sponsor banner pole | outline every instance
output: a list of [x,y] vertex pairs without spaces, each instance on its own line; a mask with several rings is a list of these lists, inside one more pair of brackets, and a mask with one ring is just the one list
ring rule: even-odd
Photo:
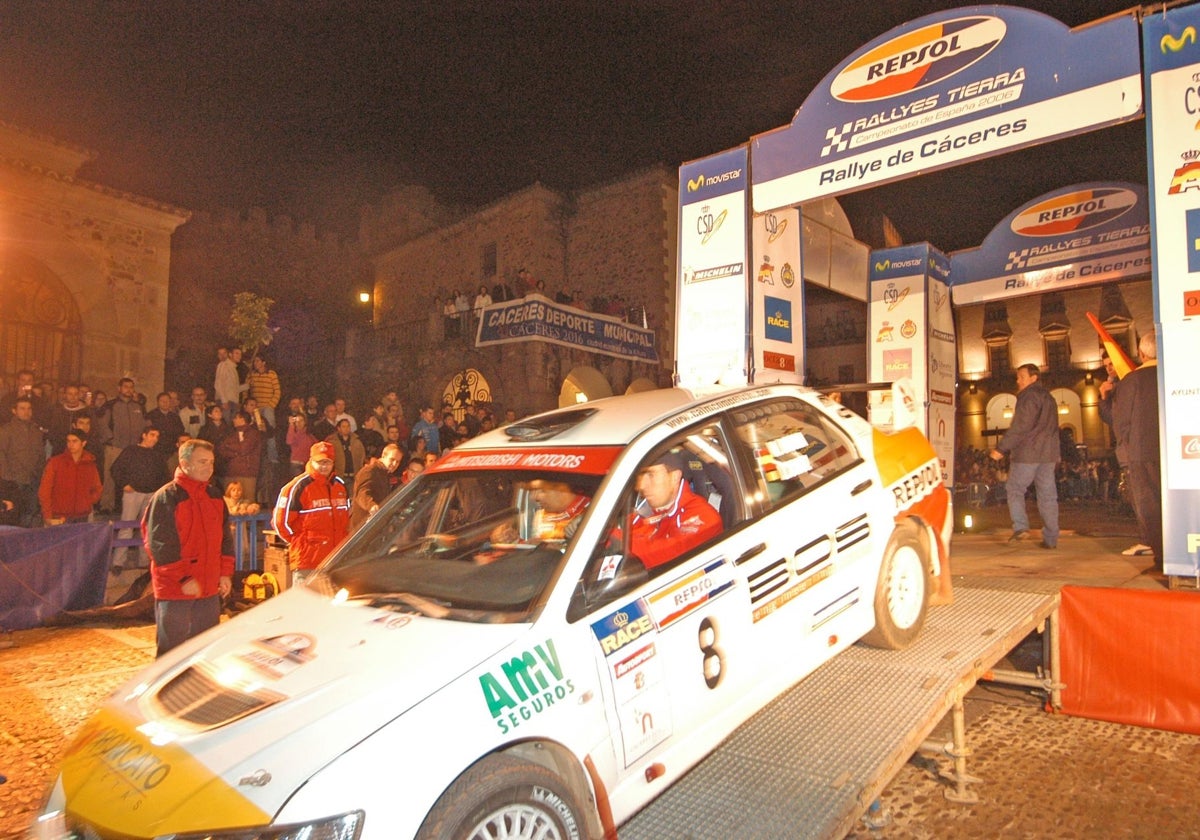
[[675,356],[675,383],[682,387],[703,387],[718,383],[733,385],[748,382],[747,337],[748,304],[747,286],[748,172],[748,144],[681,166],[680,170],[679,251],[676,303]]
[[1150,185],[1155,317],[1158,336],[1159,411],[1163,501],[1164,572],[1169,575],[1194,576],[1200,581],[1200,370],[1194,362],[1196,347],[1200,346],[1200,136],[1194,131],[1200,108],[1200,6],[1191,5],[1147,14],[1142,25],[1147,111],[1147,142]]
[[[915,413],[915,426],[927,432],[928,404],[926,284],[929,245],[922,243],[871,252],[868,302],[869,343],[868,362],[868,381],[875,382],[910,381],[915,398],[911,408]],[[872,391],[869,396],[870,419],[873,424],[882,426],[895,425],[899,408],[893,405],[892,392]]]
[[928,423],[926,433],[938,455],[943,482],[953,491],[957,369],[956,335],[950,297],[950,258],[945,254],[930,246],[926,266],[927,337],[928,359]]
[[802,383],[804,378],[804,320],[800,247],[800,213],[795,207],[754,216],[753,220],[751,257],[757,265],[752,286],[752,342],[754,366],[752,381],[756,383],[785,382]]

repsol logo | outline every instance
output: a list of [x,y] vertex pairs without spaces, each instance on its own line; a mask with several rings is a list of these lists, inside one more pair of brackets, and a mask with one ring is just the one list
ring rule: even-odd
[[1073,233],[1108,224],[1133,209],[1138,204],[1138,197],[1133,191],[1122,188],[1097,188],[1075,191],[1043,200],[1019,212],[1011,224],[1012,231],[1020,236],[1047,237]]
[[986,56],[1003,41],[1007,27],[1002,19],[994,16],[971,16],[951,19],[899,34],[876,46],[870,47],[838,73],[830,84],[830,92],[837,99],[846,102],[869,102],[905,95],[941,82],[966,69]]

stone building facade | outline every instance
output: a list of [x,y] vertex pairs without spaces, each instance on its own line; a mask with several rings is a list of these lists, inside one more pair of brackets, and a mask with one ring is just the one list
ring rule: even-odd
[[[466,404],[484,403],[524,415],[583,398],[596,398],[639,388],[669,386],[672,363],[676,253],[677,182],[675,172],[659,166],[589,190],[566,195],[537,184],[445,224],[452,213],[429,202],[419,208],[392,203],[364,216],[362,241],[371,243],[374,270],[372,326],[354,331],[339,371],[339,387],[358,405],[364,404],[395,388],[412,410],[418,405],[445,406],[460,413]],[[462,290],[472,302],[482,286],[490,293],[506,284],[516,296],[537,292],[551,299],[568,297],[584,310],[614,313],[653,329],[660,363],[635,362],[594,352],[534,340],[476,348],[473,317],[459,330],[447,330],[442,305]]]
[[175,233],[171,273],[172,289],[169,311],[169,333],[166,347],[168,382],[179,391],[199,384],[212,391],[216,347],[227,343],[231,309],[237,292],[251,292],[274,299],[269,324],[275,331],[271,345],[264,351],[270,365],[278,372],[286,395],[313,393],[328,401],[334,397],[336,361],[342,352],[347,328],[353,323],[358,292],[370,289],[371,270],[358,242],[345,242],[332,235],[319,234],[311,223],[298,223],[285,214],[270,218],[262,207],[246,210],[198,211]]
[[172,234],[188,217],[187,211],[78,179],[76,174],[94,156],[88,151],[0,122],[0,391],[14,388],[16,371],[30,368],[50,388],[82,382],[112,394],[120,377],[132,376],[143,392],[155,394],[163,385]]
[[1085,315],[1091,311],[1136,363],[1139,336],[1154,328],[1152,283],[1148,277],[1047,293],[1023,295],[996,302],[960,307],[955,312],[959,352],[959,381],[956,440],[958,448],[990,449],[1009,424],[1016,397],[1015,368],[1026,363],[1036,363],[1043,372],[1039,379],[1059,404],[1059,424],[1088,457],[1106,457],[1111,453],[1109,430],[1099,417],[1099,385],[1105,378],[1098,336]]

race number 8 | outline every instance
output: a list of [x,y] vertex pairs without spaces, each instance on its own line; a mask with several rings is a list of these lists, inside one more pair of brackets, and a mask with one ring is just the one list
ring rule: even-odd
[[711,617],[705,617],[699,625],[698,634],[699,648],[703,655],[702,664],[702,669],[706,686],[710,689],[716,688],[722,680],[724,668],[723,663],[723,653],[717,645],[718,637],[716,624]]

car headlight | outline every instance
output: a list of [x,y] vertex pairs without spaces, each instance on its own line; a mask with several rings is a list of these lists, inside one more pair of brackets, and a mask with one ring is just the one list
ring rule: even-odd
[[[310,823],[221,831],[170,835],[170,840],[358,840],[365,817],[364,811],[356,811]],[[29,837],[50,840],[77,840],[101,836],[92,829],[70,825],[71,820],[59,811],[42,816],[31,829]]]

